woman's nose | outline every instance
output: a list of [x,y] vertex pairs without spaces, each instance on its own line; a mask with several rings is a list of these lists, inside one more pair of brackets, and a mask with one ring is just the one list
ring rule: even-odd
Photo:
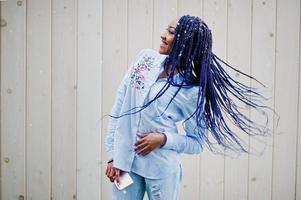
[[162,40],[165,40],[166,38],[165,33],[164,33],[160,36]]

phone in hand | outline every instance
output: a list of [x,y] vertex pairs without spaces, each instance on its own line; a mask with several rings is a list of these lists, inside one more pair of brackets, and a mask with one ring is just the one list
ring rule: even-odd
[[128,172],[123,172],[120,176],[119,181],[120,179],[119,184],[118,186],[116,179],[115,181],[114,179],[114,182],[116,186],[119,190],[122,190],[127,187],[133,183],[133,179],[131,177]]

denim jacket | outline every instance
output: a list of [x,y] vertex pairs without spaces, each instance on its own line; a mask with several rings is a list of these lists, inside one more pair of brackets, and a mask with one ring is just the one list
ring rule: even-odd
[[[125,171],[132,171],[142,176],[149,178],[163,178],[174,172],[180,164],[180,153],[193,154],[200,153],[203,149],[203,140],[200,136],[196,134],[196,124],[195,115],[188,120],[184,122],[184,134],[179,134],[176,123],[184,120],[193,114],[196,108],[199,88],[195,86],[188,88],[182,88],[170,104],[163,114],[162,113],[178,88],[175,86],[170,86],[162,96],[154,101],[150,105],[140,112],[130,115],[126,115],[120,118],[110,118],[105,144],[108,158],[114,160],[113,166]],[[143,49],[138,54],[131,64],[127,72],[124,76],[120,84],[115,97],[115,102],[111,111],[111,115],[117,116],[137,106],[141,106],[153,98],[164,85],[167,79],[157,79],[163,70],[163,62],[166,56],[158,53],[157,51],[150,49]],[[166,135],[167,139],[165,145],[154,150],[146,156],[136,154],[134,150],[134,143],[139,139],[138,135],[142,133],[147,133],[149,132],[158,132]],[[178,73],[173,79],[179,83],[182,79]],[[204,127],[201,131],[206,131]]]

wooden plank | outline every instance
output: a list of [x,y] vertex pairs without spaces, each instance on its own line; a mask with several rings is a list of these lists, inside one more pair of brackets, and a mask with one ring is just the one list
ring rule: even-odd
[[1,97],[0,101],[1,113],[1,123],[0,127],[1,139],[1,192],[0,199],[17,199],[21,195],[25,196],[25,175],[24,171],[25,165],[25,114],[26,110],[25,105],[25,82],[26,68],[25,64],[26,60],[25,55],[25,45],[26,7],[25,3],[18,3],[14,0],[14,1],[1,2],[1,49],[1,79]]
[[77,87],[77,116],[76,120],[77,128],[77,199],[89,199],[93,200],[100,199],[101,185],[101,151],[101,125],[100,121],[101,115],[101,86],[102,52],[102,2],[98,0],[78,0],[78,46],[77,50],[78,54]]
[[127,63],[129,64],[132,58],[134,58],[137,53],[142,49],[148,48],[152,48],[153,40],[153,0],[129,0],[128,3],[128,30],[127,28],[128,36],[128,41],[127,45],[128,53],[128,59]]
[[[201,199],[219,200],[223,199],[224,190],[224,156],[220,155],[216,155],[209,151],[205,151],[202,153],[201,172],[201,186],[200,191]],[[213,52],[218,56],[224,60],[226,60],[227,42],[227,1],[226,0],[222,1],[204,1],[204,19],[203,19],[212,31],[213,43]]]
[[[1,37],[0,44],[0,80],[1,80],[2,80],[1,77],[1,71],[2,65],[1,61],[2,49],[1,43],[2,37],[2,30],[0,30],[0,39]],[[2,139],[2,134],[1,136],[2,130],[2,125],[1,127],[2,121],[2,113],[0,113],[0,151],[1,153],[2,144],[1,144],[2,142],[1,137]],[[3,26],[1,21],[2,19],[2,4],[0,1],[0,23],[1,27]],[[0,81],[0,109],[2,108],[2,104],[1,103],[2,103],[1,98],[2,100],[1,93],[2,95],[1,88],[2,84],[1,81]],[[0,177],[2,177],[2,166],[1,162],[2,158],[2,156],[0,153]],[[0,199],[2,196],[2,183],[0,180]]]
[[188,0],[190,1],[184,0],[178,0],[178,17],[180,17],[187,14],[195,16],[203,17],[204,6],[203,5],[205,2],[205,0]]
[[[102,82],[102,116],[109,114],[113,105],[115,98],[116,92],[120,82],[126,71],[128,67],[127,60],[127,22],[127,1],[111,0],[104,0],[103,3],[103,44],[102,49],[103,53]],[[107,164],[107,159],[104,142],[105,142],[107,128],[109,117],[105,117],[102,121],[102,157],[102,173],[101,171],[102,178],[101,199],[111,199],[112,191],[112,184],[109,180],[105,175],[105,171]]]
[[287,1],[277,1],[276,48],[275,96],[275,108],[281,118],[278,127],[275,127],[274,146],[273,151],[273,171],[272,194],[272,200],[278,200],[283,199],[292,200],[295,198],[296,158],[297,122],[298,108],[297,109],[298,95],[298,80],[299,58],[299,42],[300,16],[300,1],[296,0],[291,0]]
[[77,48],[76,34],[77,28],[77,8],[76,1],[70,0],[63,1],[55,0],[52,3],[52,84],[52,175],[51,187],[52,189],[52,199],[72,199],[76,198],[76,78],[77,62],[76,64]]
[[168,0],[162,1],[158,0],[154,0],[154,4],[153,17],[154,18],[153,25],[153,46],[152,46],[155,50],[159,50],[159,47],[161,43],[161,38],[160,36],[165,32],[168,25],[171,21],[177,17],[177,5],[176,1],[172,0]]
[[[299,109],[298,114],[298,124],[297,139],[298,137],[297,144],[297,149],[298,147],[297,154],[296,175],[296,195],[295,199],[297,200],[301,200],[301,132],[301,91],[301,51],[301,29],[299,26],[299,86],[298,84],[299,90],[299,100],[298,105]],[[301,19],[300,22],[299,24],[301,24]]]
[[[229,64],[233,66],[246,73],[250,74],[250,66],[251,34],[251,1],[228,0],[228,41],[227,60]],[[248,154],[243,154],[236,158],[231,158],[230,156],[226,156],[225,161],[225,167],[224,200],[238,200],[247,199],[248,187]],[[250,85],[250,80],[243,76],[234,73],[234,71],[227,68],[228,72],[238,81],[243,82],[248,85]],[[242,131],[236,127],[234,127],[229,123],[230,126],[236,134],[238,134],[243,141],[248,145],[248,136]],[[248,109],[242,111],[247,117],[249,114]],[[235,100],[236,104],[239,102]],[[226,154],[230,153],[228,150]]]
[[[297,154],[296,173],[297,178],[296,176],[295,192],[296,194],[295,199],[297,200],[301,200],[301,132],[300,134],[301,130],[301,69],[300,71],[301,65],[301,26],[300,28],[301,23],[301,19],[300,18],[299,27],[299,86],[298,84],[299,92],[299,97],[298,108],[299,106],[298,115],[298,124],[297,139],[298,137],[297,144]],[[300,7],[301,9],[301,4]]]
[[[130,0],[128,2],[127,17],[128,15],[127,32],[128,33],[127,40],[127,49],[128,55],[127,60],[128,66],[131,62],[133,58],[134,59],[137,53],[142,49],[149,48],[153,48],[154,38],[153,34],[155,33],[153,29],[154,25],[154,0]],[[146,200],[146,193],[144,198]]]
[[[181,187],[180,194],[180,199],[189,199],[196,200],[200,199],[200,191],[201,171],[201,156],[199,155],[191,155],[183,154],[181,157],[182,163],[182,167],[183,171]],[[184,15],[188,15],[186,14],[198,16],[202,18],[203,12],[203,1],[201,0],[197,0],[189,1],[189,4],[188,2],[183,0],[179,0],[178,3],[178,10],[177,8],[179,18]]]
[[[253,1],[252,26],[252,53],[251,64],[252,62],[251,74],[266,85],[268,88],[263,91],[262,94],[269,97],[273,97],[274,89],[275,43],[276,5],[276,1]],[[250,148],[251,154],[249,158],[249,194],[248,196],[249,200],[267,199],[271,199],[272,168],[272,146],[273,144],[272,137],[261,138],[257,138],[250,137]],[[261,113],[255,112],[252,108],[251,113],[251,119],[261,124],[266,120]],[[270,122],[267,126],[273,131],[273,112],[267,112]],[[267,106],[274,107],[273,100],[272,98],[265,103]],[[261,86],[252,81],[252,85],[255,87]],[[264,141],[262,143],[255,140],[256,138]]]
[[51,163],[51,1],[41,1],[35,0],[27,2],[27,100],[27,116],[26,127],[27,131],[26,146],[27,151],[26,154],[27,160],[26,171],[27,175],[26,179],[27,199],[50,199]]

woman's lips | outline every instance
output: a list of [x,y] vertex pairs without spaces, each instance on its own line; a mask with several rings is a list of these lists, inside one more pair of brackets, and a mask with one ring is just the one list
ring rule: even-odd
[[167,42],[161,41],[160,47],[163,48],[167,46],[169,44],[165,43]]
[[167,46],[163,43],[161,43],[160,46],[162,48],[166,47]]
[[168,45],[168,43],[166,41],[162,40],[161,41],[162,43],[166,45]]

